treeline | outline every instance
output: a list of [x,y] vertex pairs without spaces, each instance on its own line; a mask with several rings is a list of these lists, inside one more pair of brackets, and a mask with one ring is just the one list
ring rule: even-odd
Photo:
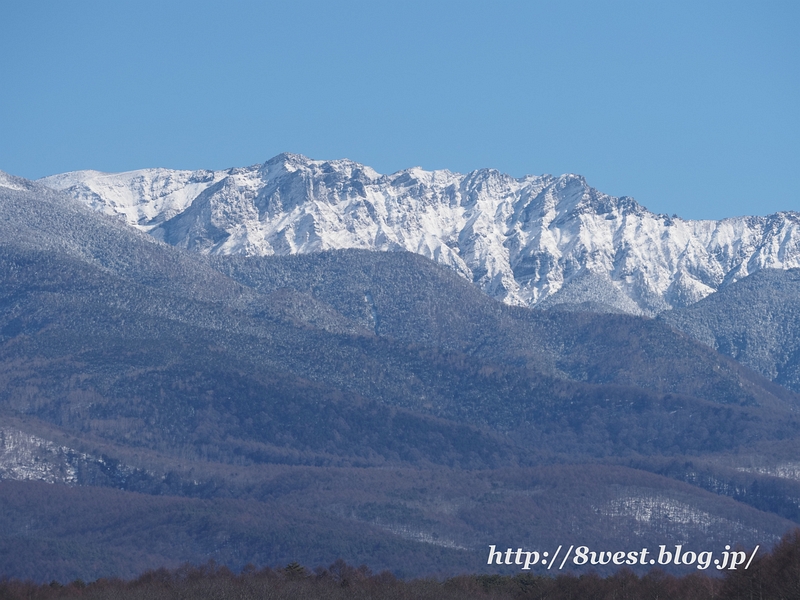
[[777,600],[800,598],[800,528],[785,536],[772,552],[756,558],[748,570],[728,571],[720,578],[697,572],[677,578],[656,569],[641,577],[626,568],[603,579],[596,574],[545,576],[532,574],[504,575],[461,575],[441,581],[433,578],[402,581],[387,571],[374,575],[366,566],[352,567],[340,559],[327,568],[318,567],[311,572],[296,562],[279,569],[266,568],[259,570],[249,564],[239,575],[211,561],[201,567],[185,566],[173,571],[162,569],[147,572],[134,580],[102,579],[89,583],[77,580],[65,585],[55,581],[45,585],[6,579],[0,580],[0,600],[45,600],[57,598],[136,600],[237,598],[243,600],[267,598],[274,599],[412,599],[460,600],[473,598],[551,600],[583,598],[597,600],[642,600],[668,598],[672,600],[741,600],[755,598]]

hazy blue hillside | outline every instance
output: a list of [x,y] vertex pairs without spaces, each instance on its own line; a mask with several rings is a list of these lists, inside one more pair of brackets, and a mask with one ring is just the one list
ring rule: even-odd
[[800,269],[785,270],[766,270],[760,271],[691,306],[663,313],[660,317],[663,321],[744,364],[771,380],[794,391],[800,391]]

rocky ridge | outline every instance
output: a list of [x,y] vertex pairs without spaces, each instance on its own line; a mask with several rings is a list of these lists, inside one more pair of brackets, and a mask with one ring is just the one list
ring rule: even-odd
[[47,177],[39,182],[64,192],[98,211],[122,216],[130,224],[172,245],[207,254],[278,255],[302,254],[331,249],[355,248],[382,251],[409,250],[448,266],[492,296],[514,306],[574,305],[591,310],[651,315],[672,308],[688,306],[739,279],[765,268],[800,268],[800,213],[782,212],[767,216],[694,221],[649,212],[630,197],[611,197],[591,187],[578,175],[512,177],[487,168],[464,174],[410,168],[387,176],[349,160],[320,161],[293,154],[280,154],[262,165],[218,171],[181,171],[150,169],[116,174],[82,171]]

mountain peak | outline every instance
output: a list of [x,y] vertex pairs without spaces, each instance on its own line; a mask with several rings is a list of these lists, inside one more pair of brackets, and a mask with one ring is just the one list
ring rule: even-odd
[[307,165],[313,161],[304,155],[290,152],[283,152],[271,158],[264,163],[264,166],[279,165],[277,164],[288,165]]

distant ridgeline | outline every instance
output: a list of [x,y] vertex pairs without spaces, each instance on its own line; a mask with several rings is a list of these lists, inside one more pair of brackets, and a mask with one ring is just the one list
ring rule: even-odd
[[[567,544],[630,549],[680,544],[689,551],[720,551],[727,544],[769,548],[800,521],[798,271],[789,269],[795,217],[788,213],[764,219],[694,223],[650,215],[631,200],[603,197],[574,176],[512,179],[487,170],[462,176],[413,170],[386,177],[348,161],[326,163],[285,154],[259,167],[221,172],[74,173],[33,182],[0,173],[0,574],[37,581],[133,577],[147,569],[214,560],[237,571],[247,564],[332,564],[337,558],[403,577],[461,573],[516,573],[515,568],[485,564],[488,546],[537,550]],[[707,285],[692,261],[704,254],[686,251],[678,262],[644,262],[644,250],[676,256],[661,230],[734,241],[740,258],[707,249],[721,269]],[[637,220],[661,245],[616,244]],[[611,255],[585,249],[609,243]]]
[[280,154],[262,165],[218,171],[180,171],[152,169],[116,174],[82,171],[44,178],[41,183],[63,192],[102,213],[122,216],[127,223],[173,245],[203,253],[254,256],[303,254],[333,249],[404,250],[423,255],[451,269],[497,299],[513,305],[529,306],[576,305],[585,309],[648,315],[693,303],[743,277],[765,268],[800,268],[800,215],[789,211],[765,217],[743,217],[712,221],[691,221],[650,213],[631,198],[609,196],[592,188],[578,175],[512,177],[487,168],[465,175],[412,168],[386,176],[350,160],[318,161],[294,154]]

